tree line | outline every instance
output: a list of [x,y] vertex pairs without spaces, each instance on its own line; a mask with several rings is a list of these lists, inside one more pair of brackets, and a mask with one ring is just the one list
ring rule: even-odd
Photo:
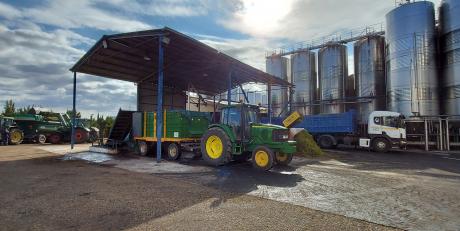
[[[92,114],[89,118],[82,118],[86,121],[86,125],[90,127],[95,127],[100,130],[103,137],[107,137],[114,122],[114,118],[112,116],[108,116],[104,117],[98,113],[94,118]],[[20,108],[16,108],[15,104],[13,100],[6,100],[3,110],[0,114],[6,117],[14,117],[20,114],[28,114],[35,105],[31,105],[24,107]],[[72,119],[72,110],[67,110],[66,113]],[[76,117],[81,118],[81,113],[77,111]]]

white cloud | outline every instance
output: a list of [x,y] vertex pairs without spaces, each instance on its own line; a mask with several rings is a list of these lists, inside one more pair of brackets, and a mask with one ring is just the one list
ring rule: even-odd
[[[72,106],[72,73],[68,70],[85,52],[74,47],[76,46],[96,43],[93,39],[88,38],[68,30],[59,29],[51,31],[44,31],[35,26],[30,29],[13,29],[0,23],[0,70],[0,103],[12,98],[18,107],[30,105],[39,105],[45,107],[52,108],[57,111],[64,111]],[[95,114],[100,111],[106,114],[115,114],[119,107],[130,108],[135,104],[135,96],[136,88],[130,83],[78,74],[78,94],[77,103],[84,115]]]
[[[295,42],[305,41],[325,36],[340,30],[349,30],[379,23],[385,22],[385,14],[395,7],[394,1],[356,0],[324,0],[320,1],[314,0],[265,1],[251,0],[240,0],[242,4],[231,13],[230,17],[219,20],[219,23],[228,28],[258,38],[285,39],[291,42]],[[441,1],[438,0],[431,0],[437,4]]]
[[123,32],[136,30],[151,29],[152,26],[140,21],[126,18],[123,15],[112,12],[105,11],[95,6],[94,2],[87,0],[68,0],[64,1],[49,1],[44,5],[32,8],[23,9],[25,17],[36,22],[56,26],[67,29],[80,28],[92,28],[104,30],[119,31]]
[[0,2],[0,15],[5,18],[10,19],[17,18],[21,16],[21,12],[15,8],[7,4]]
[[210,4],[212,4],[212,1],[206,0],[161,0],[146,2],[142,2],[130,0],[119,0],[111,1],[99,0],[101,3],[108,4],[120,10],[140,14],[155,16],[170,16],[183,17],[198,16],[207,14],[209,9]]

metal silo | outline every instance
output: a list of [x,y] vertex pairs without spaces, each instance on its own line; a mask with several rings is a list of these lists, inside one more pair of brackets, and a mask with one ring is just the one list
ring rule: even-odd
[[347,47],[340,44],[329,44],[325,47],[320,49],[318,53],[319,84],[320,88],[321,112],[322,114],[339,113],[344,112],[344,106],[343,102],[345,93],[344,90],[345,81],[348,76]]
[[381,36],[369,36],[354,43],[354,64],[355,72],[356,92],[358,99],[358,109],[360,122],[366,122],[371,112],[386,109],[385,103],[386,105],[385,68],[385,38]]
[[[283,116],[287,113],[288,99],[288,93],[287,89],[276,86],[272,86],[271,97],[272,115],[276,117],[279,116]],[[267,57],[266,62],[266,72],[272,75],[287,81],[288,79],[288,68],[289,60],[284,57]]]
[[460,1],[456,0],[443,0],[441,3],[440,14],[441,36],[441,53],[443,62],[442,67],[443,80],[442,87],[443,87],[442,94],[444,102],[444,113],[448,115],[460,115]]
[[439,115],[438,85],[436,51],[435,17],[434,6],[433,2],[421,1],[404,4],[393,10],[386,15],[386,31],[387,53],[386,57],[388,110],[400,112],[406,116],[428,116]]
[[298,53],[291,55],[291,66],[292,82],[295,86],[294,93],[292,101],[294,109],[299,112],[303,115],[308,115],[313,114],[313,108],[312,104],[314,103],[315,97],[314,95],[316,90],[316,58],[315,53],[308,51]]

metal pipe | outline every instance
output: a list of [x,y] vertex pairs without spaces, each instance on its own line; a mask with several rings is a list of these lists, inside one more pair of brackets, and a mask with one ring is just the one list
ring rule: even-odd
[[164,60],[163,41],[163,36],[159,36],[158,44],[159,48],[158,56],[158,73],[157,106],[157,125],[156,123],[157,131],[157,151],[156,160],[158,163],[161,162],[162,135],[163,121],[163,78],[164,80],[163,71]]
[[71,150],[75,149],[74,148],[75,142],[75,134],[76,116],[76,75],[77,77],[76,72],[74,72],[73,87],[73,103],[72,118],[72,122],[71,139]]
[[439,142],[440,142],[439,144],[439,148],[440,146],[439,150],[442,151],[444,150],[443,145],[443,138],[442,133],[443,135],[442,123],[442,119],[439,119],[439,139],[440,137]]
[[449,121],[450,120],[446,119],[446,145],[447,151],[450,151],[450,136],[449,125]]
[[269,83],[267,84],[268,94],[267,93],[268,101],[268,107],[269,123],[273,122],[272,121],[272,109],[271,94],[271,83]]
[[425,151],[429,151],[429,143],[428,128],[428,123],[426,119],[424,120],[425,136]]
[[231,97],[232,81],[232,70],[230,70],[229,72],[228,79],[228,83],[227,96],[227,100],[229,107],[231,104]]

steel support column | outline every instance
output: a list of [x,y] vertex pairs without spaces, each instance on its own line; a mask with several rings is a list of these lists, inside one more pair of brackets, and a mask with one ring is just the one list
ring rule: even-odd
[[75,142],[75,135],[76,117],[76,76],[77,78],[76,72],[74,72],[73,87],[73,103],[72,116],[72,120],[71,137],[71,150],[75,149],[74,148]]
[[272,123],[272,107],[271,96],[272,98],[271,91],[271,83],[269,83],[267,84],[267,88],[268,94],[267,92],[268,102],[268,108],[269,122]]
[[246,103],[250,104],[249,103],[249,101],[248,97],[241,84],[239,84],[239,86],[244,96]]
[[446,119],[446,145],[447,151],[450,151],[450,138],[449,123],[449,119]]
[[163,73],[164,58],[163,43],[163,36],[159,36],[158,43],[159,48],[158,57],[158,82],[157,87],[158,85],[157,92],[157,117],[156,115],[157,121],[156,128],[157,134],[157,146],[156,161],[159,163],[161,160],[162,147],[161,146],[162,142],[161,137],[162,139],[163,123],[163,82],[164,78]]
[[231,105],[231,98],[232,82],[232,70],[230,70],[228,78],[228,82],[227,97],[228,105]]

